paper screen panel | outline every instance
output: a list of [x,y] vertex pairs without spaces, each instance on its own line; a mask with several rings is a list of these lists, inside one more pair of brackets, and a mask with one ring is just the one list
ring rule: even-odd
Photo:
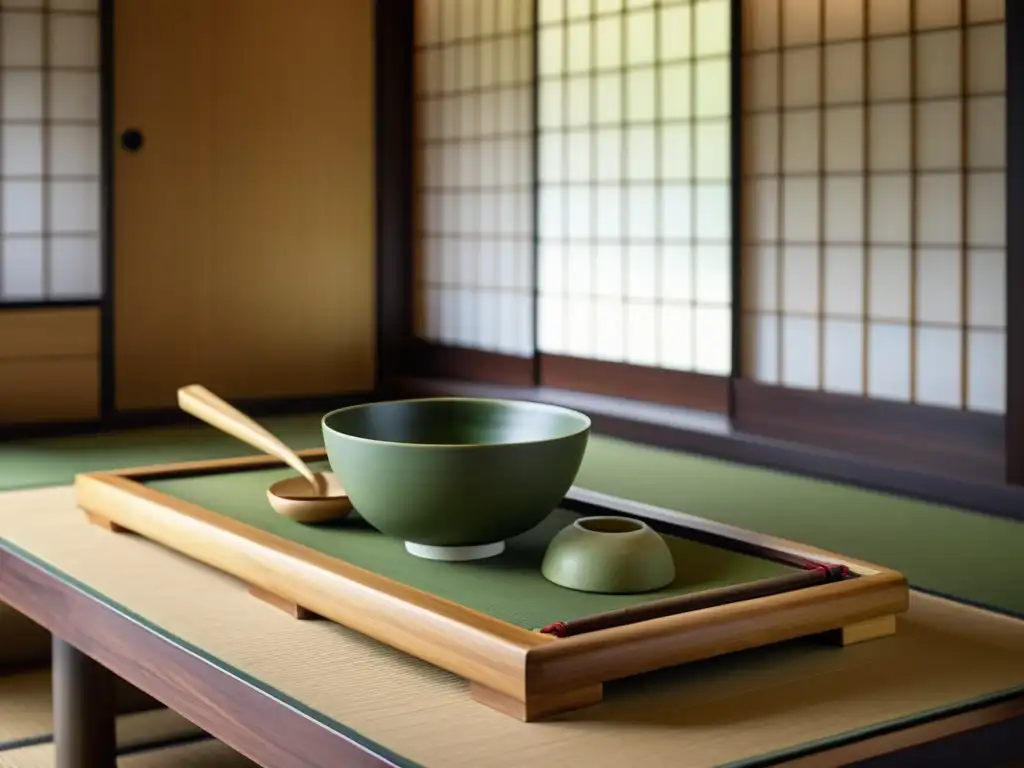
[[600,0],[540,0],[538,39],[538,345],[546,353],[719,375],[731,373],[730,12],[727,0],[698,0],[694,2],[608,2]]
[[416,330],[419,337],[439,344],[526,356],[534,354],[532,147],[533,0],[418,0],[416,7],[416,155],[417,159]]
[[0,302],[36,302],[98,299],[102,292],[100,188],[100,107],[99,14],[96,2],[59,0],[0,4],[0,175],[2,179],[2,204],[0,208]]
[[767,384],[998,413],[1005,411],[1005,38],[1003,2],[988,0],[744,0],[743,336],[744,376]]

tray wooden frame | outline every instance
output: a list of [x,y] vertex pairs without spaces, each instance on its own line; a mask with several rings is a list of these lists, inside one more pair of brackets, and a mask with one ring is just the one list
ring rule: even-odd
[[[132,532],[244,581],[254,595],[298,618],[329,619],[468,680],[473,699],[520,720],[532,721],[601,701],[605,682],[728,653],[820,633],[843,645],[891,635],[896,631],[896,615],[908,609],[909,589],[903,574],[851,558],[683,514],[672,515],[675,529],[738,541],[743,547],[795,558],[845,565],[860,577],[560,639],[516,626],[371,572],[209,510],[148,488],[145,481],[279,467],[284,464],[273,458],[260,456],[152,466],[77,475],[75,499],[90,521],[115,532]],[[325,459],[322,448],[299,452],[307,460]],[[664,517],[651,522],[664,529]]]

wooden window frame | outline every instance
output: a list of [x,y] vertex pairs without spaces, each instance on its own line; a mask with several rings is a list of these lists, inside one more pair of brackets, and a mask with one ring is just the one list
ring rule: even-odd
[[[770,386],[734,376],[718,377],[537,353],[532,359],[439,346],[414,337],[411,310],[413,303],[412,265],[415,228],[413,217],[414,3],[403,0],[378,2],[377,139],[378,226],[379,390],[382,396],[464,395],[510,397],[557,402],[582,409],[594,417],[595,431],[627,440],[896,493],[1024,521],[1024,263],[1018,253],[1024,246],[1024,219],[1007,216],[1007,408],[1004,416]],[[1024,135],[1024,8],[1006,3],[1008,136]],[[732,174],[733,371],[741,370],[741,173]],[[742,1],[731,0],[732,42],[732,168],[741,169]],[[1007,211],[1015,211],[1024,200],[1024,145],[1007,143]]]

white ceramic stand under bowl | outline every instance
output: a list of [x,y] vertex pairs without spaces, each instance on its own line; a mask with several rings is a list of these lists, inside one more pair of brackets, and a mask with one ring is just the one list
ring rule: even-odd
[[467,546],[436,546],[420,544],[406,541],[405,548],[410,554],[421,558],[439,561],[458,562],[485,559],[502,554],[505,549],[505,541],[487,544]]

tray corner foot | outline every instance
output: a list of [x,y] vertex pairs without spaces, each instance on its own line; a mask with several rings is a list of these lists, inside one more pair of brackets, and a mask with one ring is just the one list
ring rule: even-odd
[[128,529],[112,521],[105,517],[89,511],[85,511],[86,518],[89,523],[108,531],[115,533],[130,533]]
[[319,615],[303,607],[292,601],[288,600],[256,586],[249,585],[249,594],[299,620],[317,620],[321,618]]
[[847,646],[893,635],[896,633],[896,614],[887,614],[847,625],[835,631],[835,641],[842,646]]
[[600,684],[562,691],[547,692],[540,694],[527,695],[525,701],[474,682],[470,682],[470,693],[473,699],[478,702],[524,722],[538,721],[557,714],[586,707],[600,703],[603,699],[603,686]]

